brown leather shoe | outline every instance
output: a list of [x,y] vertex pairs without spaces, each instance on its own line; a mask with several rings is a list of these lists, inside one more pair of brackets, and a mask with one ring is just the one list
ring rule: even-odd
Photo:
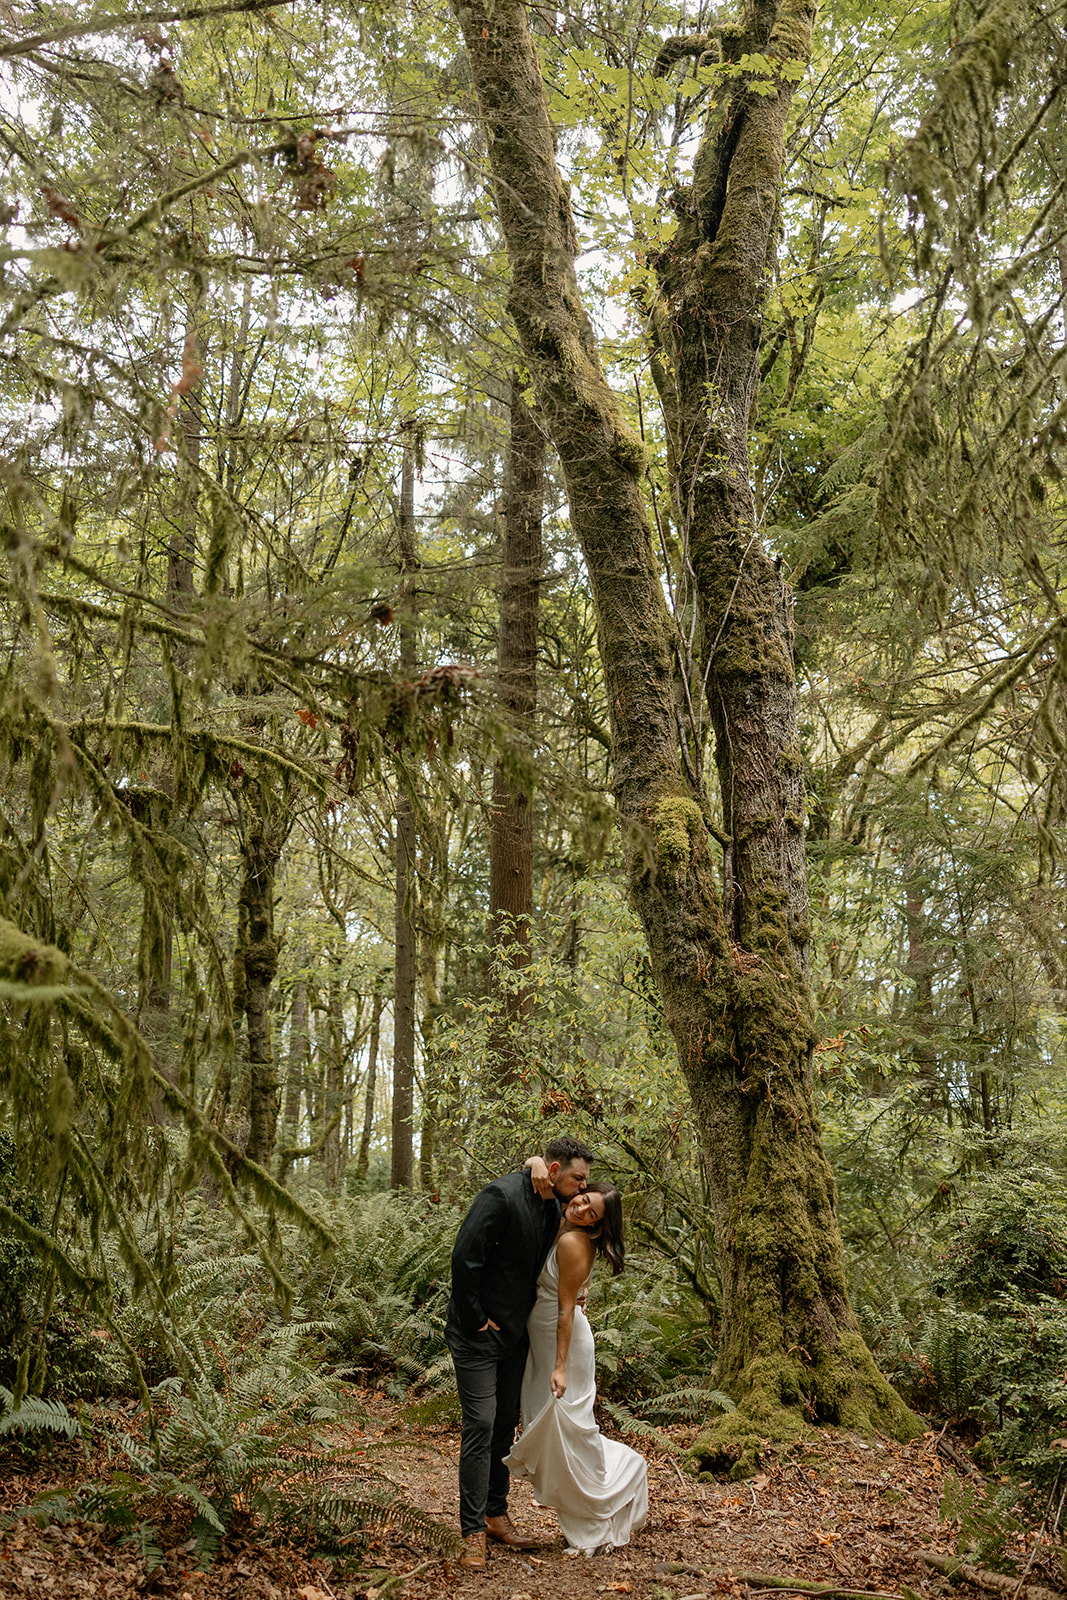
[[484,1572],[486,1568],[486,1534],[482,1531],[465,1536],[462,1550],[459,1560],[459,1566],[467,1570]]
[[500,1516],[486,1518],[486,1528],[489,1538],[512,1548],[520,1550],[531,1550],[541,1548],[541,1540],[520,1535],[513,1525],[507,1513]]

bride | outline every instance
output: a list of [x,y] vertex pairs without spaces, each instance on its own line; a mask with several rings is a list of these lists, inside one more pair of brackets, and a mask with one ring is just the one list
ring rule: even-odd
[[504,1462],[513,1475],[529,1478],[537,1502],[554,1507],[571,1554],[593,1555],[626,1543],[646,1522],[648,1504],[647,1469],[644,1458],[621,1442],[603,1437],[594,1420],[595,1378],[593,1334],[578,1300],[590,1280],[596,1255],[604,1255],[615,1276],[623,1270],[624,1248],[619,1190],[608,1182],[594,1182],[566,1205],[558,1233],[537,1281],[537,1299],[528,1321],[529,1350],[522,1387],[523,1431]]

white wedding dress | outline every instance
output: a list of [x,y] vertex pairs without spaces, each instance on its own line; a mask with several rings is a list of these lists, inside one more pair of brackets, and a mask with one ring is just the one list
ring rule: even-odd
[[595,1383],[594,1340],[585,1312],[576,1309],[566,1371],[567,1391],[559,1400],[551,1395],[550,1378],[555,1365],[558,1310],[558,1268],[554,1243],[538,1279],[536,1301],[528,1321],[530,1347],[522,1387],[523,1431],[504,1462],[512,1474],[529,1479],[537,1502],[555,1508],[568,1546],[587,1555],[623,1544],[646,1523],[648,1504],[647,1467],[643,1457],[623,1443],[603,1436],[594,1421]]

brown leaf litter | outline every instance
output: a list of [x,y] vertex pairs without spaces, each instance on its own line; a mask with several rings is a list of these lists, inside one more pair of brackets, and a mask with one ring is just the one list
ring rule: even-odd
[[[470,1574],[399,1528],[382,1531],[360,1550],[358,1570],[291,1549],[251,1530],[229,1538],[207,1572],[194,1571],[187,1529],[162,1527],[165,1560],[152,1571],[114,1531],[85,1523],[39,1528],[24,1518],[0,1534],[0,1600],[30,1596],[50,1600],[131,1600],[146,1595],[178,1600],[437,1600],[581,1600],[628,1594],[639,1600],[761,1600],[790,1593],[914,1600],[999,1594],[1009,1600],[1048,1600],[1067,1593],[1063,1550],[1043,1547],[1033,1531],[1007,1547],[1007,1581],[969,1566],[955,1576],[957,1528],[939,1517],[946,1464],[934,1432],[906,1446],[822,1431],[802,1446],[767,1451],[763,1471],[741,1484],[697,1483],[671,1453],[646,1448],[650,1474],[650,1522],[627,1548],[594,1559],[567,1559],[552,1511],[535,1505],[527,1483],[514,1484],[510,1510],[518,1527],[545,1540],[532,1555],[492,1546],[486,1574]],[[457,1523],[458,1428],[412,1427],[398,1404],[375,1391],[359,1391],[367,1418],[351,1436],[353,1465],[372,1464],[400,1498],[455,1530]],[[9,1451],[0,1467],[0,1509],[9,1515],[41,1493],[100,1477],[101,1467],[68,1446],[43,1464],[24,1465]]]

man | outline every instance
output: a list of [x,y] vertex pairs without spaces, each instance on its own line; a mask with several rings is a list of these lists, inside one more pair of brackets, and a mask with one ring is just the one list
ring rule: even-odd
[[503,1460],[511,1448],[520,1411],[521,1387],[528,1346],[525,1324],[536,1297],[536,1281],[560,1224],[561,1205],[585,1189],[594,1153],[578,1139],[566,1136],[552,1140],[543,1152],[547,1173],[540,1185],[546,1197],[540,1198],[528,1167],[493,1181],[476,1196],[458,1232],[452,1256],[452,1289],[446,1325],[446,1338],[455,1366],[463,1423],[459,1470],[461,1532],[465,1541],[459,1565],[471,1570],[485,1571],[487,1537],[517,1549],[536,1549],[538,1541],[520,1536],[506,1512],[510,1477]]

